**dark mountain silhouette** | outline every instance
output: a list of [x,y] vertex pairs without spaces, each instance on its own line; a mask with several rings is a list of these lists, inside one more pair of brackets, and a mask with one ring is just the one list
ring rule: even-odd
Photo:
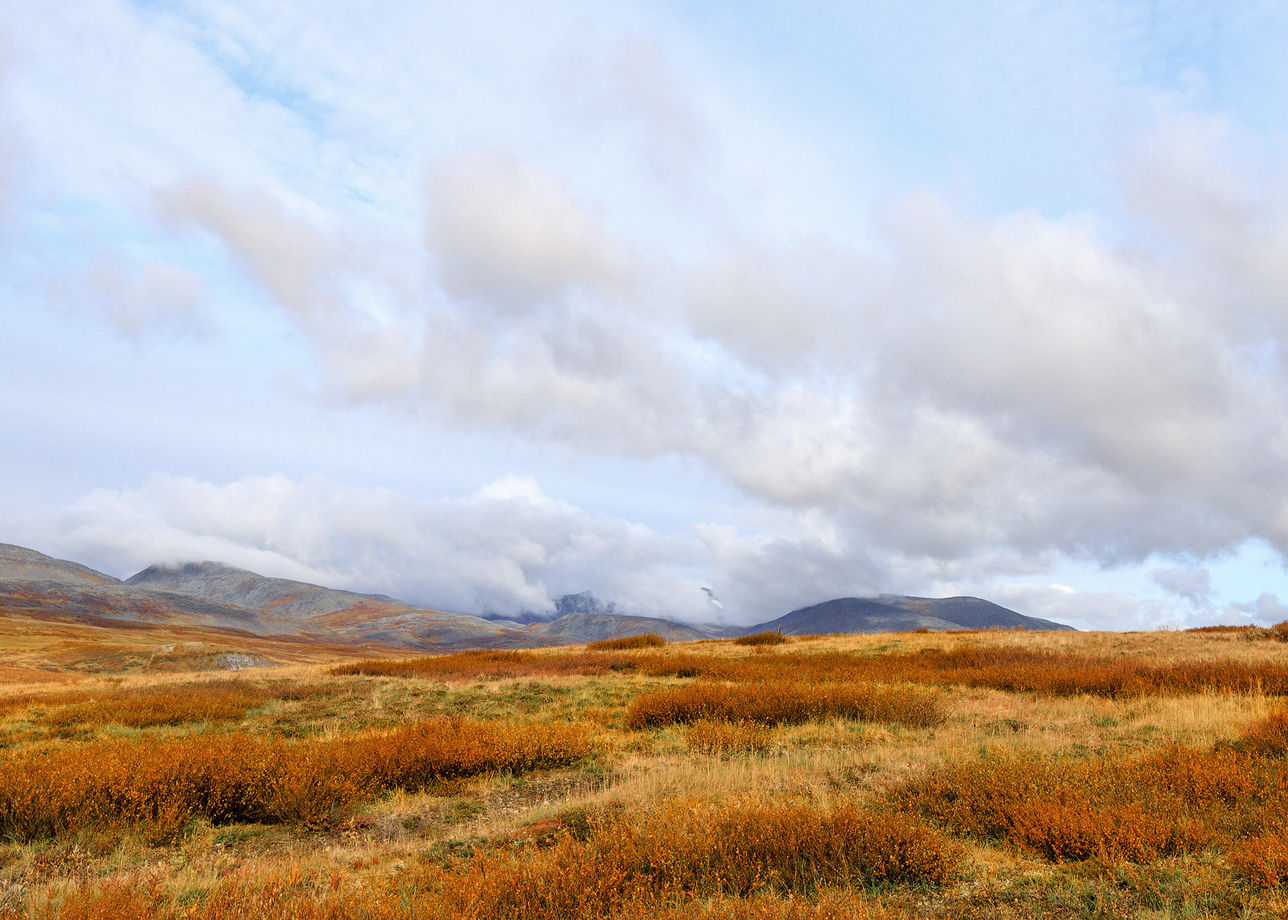
[[784,634],[795,635],[841,633],[868,633],[909,631],[924,628],[935,630],[1014,628],[1034,630],[1061,630],[1073,628],[1051,621],[1025,616],[1002,606],[974,597],[929,598],[883,595],[875,598],[839,598],[795,610],[774,620],[739,630],[739,634],[781,630]]

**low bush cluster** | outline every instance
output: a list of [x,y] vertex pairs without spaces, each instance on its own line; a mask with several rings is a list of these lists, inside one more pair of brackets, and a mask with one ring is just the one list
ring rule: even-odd
[[603,651],[626,650],[666,646],[666,640],[661,636],[655,633],[641,634],[597,641],[586,643],[586,649],[594,651]]
[[576,726],[529,726],[518,728],[457,720],[428,720],[390,732],[331,740],[291,742],[236,733],[162,741],[122,740],[0,757],[0,838],[27,841],[84,829],[117,829],[140,824],[156,837],[175,837],[192,819],[203,818],[213,823],[293,821],[315,826],[328,823],[339,810],[393,788],[420,790],[436,781],[497,771],[517,772],[571,764],[586,756],[590,747],[586,731]]
[[790,640],[779,631],[764,631],[742,636],[733,640],[735,645],[755,647],[781,645],[786,643]]
[[444,916],[554,920],[648,915],[644,909],[691,897],[745,896],[762,891],[811,893],[823,884],[847,882],[939,884],[951,879],[960,858],[959,850],[938,832],[913,819],[845,806],[833,809],[767,802],[736,802],[721,806],[674,801],[640,816],[619,816],[593,820],[587,839],[566,836],[544,853],[533,855],[498,852],[476,857],[439,882]]
[[1032,754],[943,765],[907,782],[892,792],[893,802],[955,832],[977,838],[1009,841],[1052,860],[1095,858],[1105,863],[1142,862],[1216,846],[1227,851],[1231,863],[1253,882],[1274,887],[1288,879],[1288,765],[1283,756],[1288,713],[1280,711],[1252,726],[1234,744],[1219,744],[1205,750],[1173,746],[1140,757],[1046,758]]
[[687,686],[656,691],[639,696],[627,710],[626,723],[629,728],[638,729],[709,720],[725,722],[749,722],[767,725],[799,724],[807,721],[836,718],[883,722],[914,727],[926,727],[941,724],[947,716],[940,695],[917,687],[871,683],[851,684],[828,683],[814,684],[781,682],[752,684],[735,684],[701,681]]
[[557,655],[508,650],[479,650],[404,659],[374,659],[351,662],[332,668],[331,673],[342,676],[370,676],[415,677],[445,680],[503,679],[536,676],[576,675],[602,675],[614,671],[635,670],[633,659],[599,653],[561,654]]
[[580,834],[561,833],[543,849],[496,849],[440,866],[425,864],[394,877],[352,886],[336,874],[329,883],[312,882],[298,874],[237,873],[179,906],[157,884],[109,884],[73,891],[48,913],[59,920],[120,920],[144,916],[210,920],[255,917],[265,920],[409,920],[426,917],[469,918],[473,920],[742,920],[852,920],[872,915],[856,893],[819,893],[822,887],[873,884],[939,885],[954,877],[961,850],[939,832],[914,819],[844,806],[832,809],[779,803],[735,802],[720,806],[682,801],[660,806],[644,814],[593,817]]
[[542,654],[520,651],[481,651],[410,659],[361,661],[334,668],[335,674],[422,677],[446,679],[511,678],[548,675],[601,675],[616,672],[653,676],[700,677],[743,683],[781,681],[841,683],[861,681],[906,682],[945,686],[959,685],[1058,696],[1093,695],[1113,698],[1210,692],[1262,693],[1288,695],[1288,662],[1193,661],[1162,664],[1139,656],[1102,657],[1037,649],[976,645],[946,650],[927,649],[911,654],[864,656],[841,652],[793,653],[732,658],[690,653],[614,656],[599,650],[561,654]]

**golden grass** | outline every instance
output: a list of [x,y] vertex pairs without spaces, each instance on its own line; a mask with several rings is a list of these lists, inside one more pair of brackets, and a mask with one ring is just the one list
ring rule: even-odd
[[909,686],[878,684],[802,683],[779,681],[746,685],[701,682],[682,687],[657,691],[638,697],[625,714],[628,728],[638,729],[677,724],[688,724],[699,720],[742,721],[770,725],[798,724],[806,721],[836,718],[884,722],[914,727],[928,727],[941,724],[946,718],[940,695]]
[[1282,645],[1224,632],[1105,634],[991,632],[799,637],[782,646],[747,646],[728,640],[621,648],[465,653],[281,668],[214,680],[130,671],[47,686],[27,676],[0,687],[0,917],[117,918],[558,918],[927,918],[935,920],[1116,916],[1269,918],[1288,915],[1288,720],[1281,695]]
[[587,649],[593,651],[628,650],[646,648],[654,648],[666,645],[666,640],[655,632],[590,642],[585,645]]
[[745,635],[732,640],[735,645],[756,647],[763,646],[772,646],[785,644],[791,640],[778,631],[764,631],[757,633]]

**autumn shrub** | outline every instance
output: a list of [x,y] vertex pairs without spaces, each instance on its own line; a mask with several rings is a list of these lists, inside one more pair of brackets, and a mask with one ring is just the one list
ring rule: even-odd
[[60,835],[70,830],[145,825],[155,836],[176,836],[191,820],[202,817],[216,824],[240,821],[328,823],[338,811],[391,789],[419,790],[436,781],[498,771],[519,772],[574,763],[590,751],[586,732],[578,726],[529,726],[518,728],[454,720],[429,720],[392,731],[342,739],[290,742],[235,733],[214,737],[192,737],[163,741],[117,740],[76,747],[13,754],[0,758],[0,838],[24,841]]
[[768,646],[781,645],[786,643],[790,640],[779,631],[765,631],[741,636],[733,640],[735,645],[746,646]]
[[638,729],[708,720],[727,722],[751,722],[767,725],[797,724],[813,720],[837,718],[884,722],[924,728],[942,723],[947,716],[940,695],[915,687],[881,684],[811,684],[782,682],[746,685],[701,681],[687,686],[656,691],[639,696],[627,710],[626,723],[629,728]]
[[270,695],[264,688],[237,681],[223,681],[200,684],[162,685],[131,691],[119,691],[97,694],[87,699],[46,710],[39,717],[38,721],[50,727],[65,728],[74,725],[97,725],[114,724],[137,728],[207,721],[231,721],[243,718],[250,709],[263,704]]
[[667,641],[655,632],[636,635],[602,640],[586,643],[586,649],[596,651],[603,651],[626,650],[665,646]]
[[1213,691],[1288,694],[1288,664],[1268,663],[1251,664],[1234,661],[1192,661],[1161,664],[1141,657],[1104,657],[1024,648],[969,646],[949,650],[927,649],[911,654],[855,659],[855,671],[886,675],[886,679],[950,685],[978,686],[1013,692],[1032,692],[1056,696],[1087,694],[1114,698],[1164,694],[1187,694]]
[[1277,710],[1264,719],[1250,726],[1239,739],[1238,744],[1241,748],[1258,754],[1281,757],[1288,753],[1288,710]]
[[[868,812],[852,806],[820,808],[807,805],[742,801],[719,805],[678,800],[640,813],[601,813],[591,817],[585,834],[563,834],[542,847],[491,848],[444,863],[423,862],[397,874],[360,880],[337,873],[319,878],[283,868],[263,870],[252,864],[224,875],[210,888],[180,904],[156,877],[75,885],[39,915],[60,920],[123,920],[149,916],[207,920],[253,917],[263,920],[414,920],[428,916],[477,920],[837,920],[871,916],[854,883],[937,885],[951,880],[961,859],[961,851],[939,832],[905,816]],[[820,892],[831,885],[849,890]]]
[[685,734],[685,742],[691,749],[701,753],[722,756],[744,753],[758,753],[767,750],[772,741],[772,731],[764,725],[748,721],[723,721],[707,719],[699,719],[690,725]]
[[566,654],[535,654],[526,651],[504,650],[481,650],[403,659],[380,659],[362,660],[335,666],[330,673],[343,676],[372,676],[419,677],[443,680],[502,679],[535,676],[575,675],[597,676],[613,672],[634,670],[636,666],[631,658],[594,652]]
[[1054,761],[1030,755],[950,764],[930,771],[895,790],[895,801],[956,832],[984,839],[1004,839],[1053,860],[1097,858],[1103,862],[1148,861],[1167,855],[1201,850],[1211,836],[1209,830],[1186,814],[1181,801],[1162,788],[1131,782],[1124,764],[1103,760]]
[[1248,837],[1237,842],[1231,849],[1228,855],[1229,864],[1242,876],[1257,886],[1268,888],[1277,888],[1288,883],[1288,826],[1282,826]]
[[719,806],[693,802],[671,802],[636,816],[614,816],[596,819],[587,840],[565,837],[541,853],[490,852],[475,857],[435,880],[443,916],[555,920],[648,915],[659,906],[687,897],[745,896],[759,891],[812,892],[823,884],[855,881],[940,884],[951,878],[960,858],[959,850],[935,830],[902,816],[867,812],[850,806],[833,809],[759,802],[742,802]]

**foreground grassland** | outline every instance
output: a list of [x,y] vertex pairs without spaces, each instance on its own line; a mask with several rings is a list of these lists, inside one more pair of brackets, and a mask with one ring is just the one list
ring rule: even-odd
[[167,918],[741,918],[1283,917],[1288,908],[1288,646],[1273,631],[1110,634],[991,632],[666,643],[633,641],[583,648],[302,664],[222,675],[131,664],[116,675],[87,670],[12,671],[0,686],[0,917]]

